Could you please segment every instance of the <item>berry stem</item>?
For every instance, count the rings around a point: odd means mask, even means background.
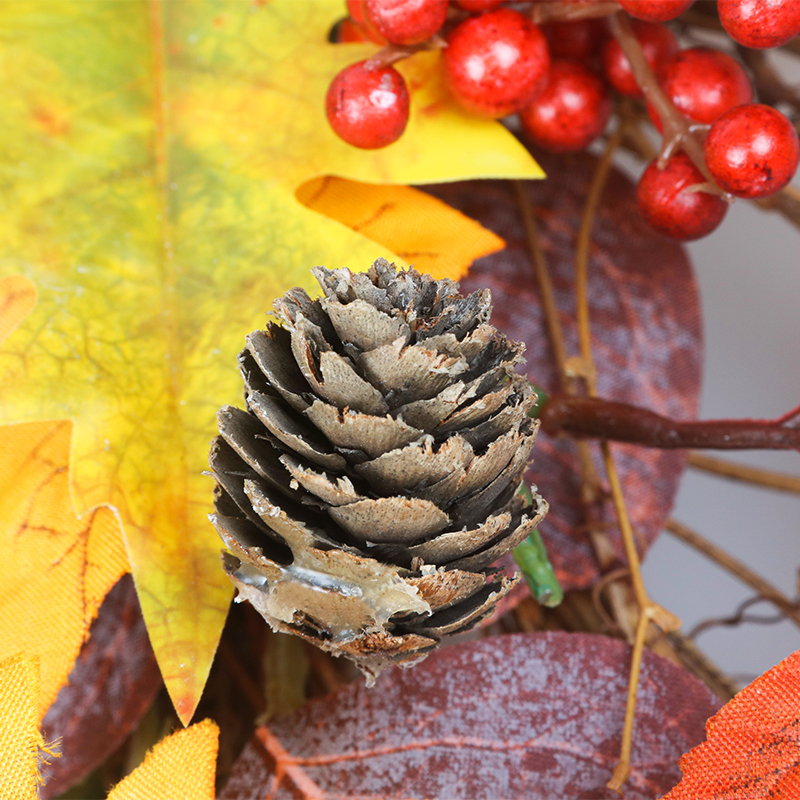
[[[422,51],[438,50],[446,47],[446,40],[437,34],[425,41],[417,44],[410,45],[386,44],[365,62],[365,69],[370,70],[382,69]]]
[[[631,70],[645,97],[653,106],[661,119],[663,127],[663,144],[658,164],[662,169],[667,160],[678,148],[685,152],[711,185],[706,191],[725,196],[724,192],[717,186],[707,169],[701,143],[690,129],[690,125],[686,118],[681,114],[661,87],[653,70],[647,60],[641,46],[632,29],[626,14],[621,12],[609,17],[609,26],[631,66]]]
[[[550,435],[564,434],[580,438],[598,438],[664,449],[800,449],[800,428],[787,426],[780,420],[727,419],[703,421],[681,421],[668,418],[646,409],[627,404],[604,400],[596,397],[577,397],[565,395],[553,395],[542,409],[540,416],[543,428]]]
[[[600,0],[590,3],[566,3],[561,0],[547,0],[533,4],[527,14],[535,24],[560,21],[569,21],[610,16],[620,11],[620,5],[614,0]]]

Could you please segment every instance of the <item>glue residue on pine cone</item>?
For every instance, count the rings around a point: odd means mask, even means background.
[[[538,494],[528,506],[518,492],[539,425],[527,415],[537,398],[529,383],[514,371],[524,349],[488,324],[491,308],[489,290],[461,297],[456,283],[402,270],[379,258],[366,273],[314,268],[325,296],[313,300],[301,289],[292,289],[273,304],[280,322],[249,335],[238,362],[245,384],[246,411],[226,405],[218,414],[219,435],[212,444],[210,463],[216,482],[213,524],[230,552],[223,552],[223,568],[238,589],[240,600],[249,600],[275,630],[293,633],[332,653],[350,657],[371,681],[387,664],[417,662],[435,648],[443,635],[466,631],[491,614],[497,602],[519,580],[492,569],[491,564],[526,538],[548,509]]]

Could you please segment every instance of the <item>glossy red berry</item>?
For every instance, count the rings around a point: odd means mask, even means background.
[[[609,119],[611,104],[610,96],[602,81],[589,69],[578,61],[564,59],[553,61],[543,90],[534,102],[520,111],[520,119],[524,133],[535,143],[552,152],[576,151],[584,148],[600,135]]]
[[[604,19],[582,19],[573,21],[560,21],[543,24],[541,28],[548,42],[551,58],[569,58],[584,61],[599,51],[608,34],[607,27]]]
[[[656,74],[666,59],[678,52],[679,47],[676,38],[665,25],[634,20],[632,24],[633,30],[643,49],[646,59]],[[603,48],[603,69],[610,84],[621,94],[632,97],[641,98],[643,94],[634,77],[629,64],[616,39],[610,39]]]
[[[365,0],[365,15],[378,32],[390,42],[401,45],[417,44],[426,40],[438,32],[444,23],[447,14],[448,0]]]
[[[509,9],[501,9],[464,20],[447,37],[447,45],[442,54],[442,69],[445,83],[451,93],[460,104],[477,115],[498,118],[518,110],[533,100],[542,87],[550,65],[550,57],[545,38],[540,29],[519,12]]]
[[[326,98],[326,110],[328,121],[337,135],[349,144],[365,149],[381,148],[394,142],[402,135],[409,118],[409,96],[403,77],[392,67],[371,70],[365,69],[366,62],[362,61],[345,68],[334,79],[328,90]]]
[[[708,168],[715,180],[722,188],[738,197],[757,198],[771,195],[788,184],[797,169],[800,158],[800,142],[795,128],[784,115],[770,106],[759,104],[740,105],[726,113],[713,124],[704,144],[704,152]]]
[[[687,117],[696,122],[710,124],[733,107],[753,101],[753,91],[750,81],[743,67],[734,59],[721,51],[702,47],[697,47],[680,51],[664,62],[659,73],[659,80],[666,93],[678,109]],[[660,118],[648,102],[648,109],[651,118],[658,130],[662,130]]]
[[[651,162],[642,175],[637,187],[637,199],[640,211],[646,222],[657,231],[673,238],[686,241],[704,237],[718,226],[727,212],[728,205],[720,196],[698,191],[688,191],[687,188],[707,181],[685,153],[679,152],[669,159],[663,170],[659,169],[657,161]]]
[[[366,40],[382,45],[388,42],[377,30],[366,15],[365,0],[346,0],[346,4],[349,16],[355,26],[364,36]]]
[[[695,0],[618,0],[620,6],[631,16],[638,19],[651,22],[664,22],[675,18],[686,11],[693,4]]]
[[[727,32],[736,42],[750,48],[761,49],[777,47],[787,42],[800,32],[800,2],[796,0],[718,0],[718,12],[721,23]]]

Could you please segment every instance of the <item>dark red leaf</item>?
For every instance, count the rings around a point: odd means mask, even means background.
[[[594,224],[590,254],[589,289],[593,354],[598,372],[598,393],[603,398],[638,405],[677,419],[693,418],[697,413],[702,356],[702,343],[698,295],[693,273],[683,247],[652,232],[639,217],[633,184],[619,171],[611,171]],[[554,356],[545,326],[538,288],[513,185],[505,181],[472,181],[424,188],[505,238],[508,249],[477,261],[461,285],[466,292],[489,286],[494,300],[493,323],[511,337],[526,342],[527,373],[532,381],[550,393],[559,388]],[[548,177],[525,185],[538,218],[540,238],[549,264],[569,354],[579,354],[575,313],[574,275],[575,245],[581,214],[597,160],[586,153],[559,158],[536,153]],[[556,572],[565,588],[587,588],[599,575],[594,549],[580,527],[584,521],[580,500],[578,463],[574,444],[541,434],[534,452],[534,463],[528,474],[552,508],[541,529]],[[685,451],[659,451],[619,444],[613,450],[633,524],[642,544],[653,543],[670,510],[686,460]],[[619,561],[623,562],[623,549],[616,525],[608,532]],[[605,520],[616,521],[610,501],[605,504]]]
[[[52,759],[41,771],[46,782],[40,791],[43,800],[57,796],[89,773],[119,747],[150,705],[162,683],[144,624],[132,579],[129,574],[122,577],[106,597],[90,630],[90,637],[83,647],[70,675],[68,684],[61,690],[41,723],[45,741],[58,743],[62,757]]]
[[[446,648],[413,669],[385,672],[372,690],[359,682],[258,730],[245,749],[220,800],[347,799],[437,798],[483,800],[618,797],[605,787],[619,754],[631,649],[622,642],[598,635],[549,632],[503,636]],[[720,704],[695,677],[657,656],[646,652],[641,675],[630,780],[625,789],[625,800],[652,799],[674,784],[679,776],[678,759],[683,750],[702,739],[704,722]]]

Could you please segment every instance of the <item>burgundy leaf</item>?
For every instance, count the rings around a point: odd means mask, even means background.
[[[41,771],[46,782],[40,791],[43,800],[57,796],[84,777],[119,747],[149,707],[162,683],[159,671],[150,645],[131,576],[125,574],[107,595],[90,630],[90,637],[83,647],[69,677],[69,682],[60,692],[44,718],[42,725],[45,741],[58,743],[62,757],[52,759]]]
[[[502,636],[448,647],[413,669],[385,672],[370,691],[360,681],[257,730],[240,757],[220,800],[375,800],[409,798],[489,800],[618,797],[605,787],[619,754],[631,649],[621,641],[598,635],[548,632]],[[704,722],[720,705],[707,688],[690,674],[648,651],[642,665],[630,780],[625,789],[625,800],[652,799],[673,786],[680,775],[677,758],[687,749],[704,738]]]
[[[697,412],[702,356],[700,311],[697,289],[689,260],[682,246],[652,232],[638,214],[633,185],[620,171],[611,171],[594,224],[590,251],[589,288],[593,354],[598,373],[598,394],[603,398],[641,406],[676,419],[693,418]],[[493,297],[492,323],[512,338],[525,341],[528,377],[550,394],[559,389],[557,371],[515,191],[512,182],[489,180],[438,185],[424,188],[505,238],[508,249],[477,261],[461,285],[464,293],[489,286]],[[546,180],[527,182],[526,190],[539,221],[539,232],[552,277],[569,355],[579,355],[575,309],[574,278],[575,245],[580,218],[597,159],[586,153],[559,158],[535,153],[547,174]],[[527,475],[552,507],[541,529],[557,574],[565,588],[586,588],[598,580],[598,565],[591,543],[580,526],[585,522],[580,501],[578,463],[574,443],[541,435],[534,451],[534,463]],[[631,445],[612,446],[634,528],[642,545],[653,543],[670,511],[686,459],[685,451],[658,451]],[[620,534],[615,524],[608,532],[619,562],[624,562]],[[605,503],[604,520],[616,521],[610,500]]]

